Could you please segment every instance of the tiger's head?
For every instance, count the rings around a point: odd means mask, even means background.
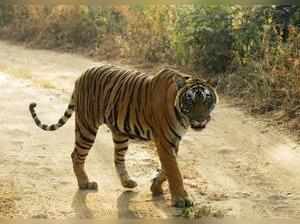
[[[207,81],[202,79],[197,78],[193,78],[189,76],[176,75],[174,78],[176,83],[177,93],[175,102],[175,106],[177,110],[188,122],[191,128],[198,130],[205,128],[211,117],[210,115],[218,101],[218,97],[215,88],[217,84],[216,82]]]

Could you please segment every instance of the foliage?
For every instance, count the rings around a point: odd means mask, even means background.
[[[231,26],[232,26],[230,11],[226,8],[221,6],[215,7],[209,7],[205,8],[198,6],[193,7],[189,6],[186,6],[178,9],[177,16],[178,14],[173,43],[176,50],[177,62],[184,64],[191,64],[196,69],[200,67],[209,72],[223,72],[226,70],[226,66],[231,63],[233,54],[232,53],[233,39]]]
[[[240,7],[236,6],[238,7],[233,7],[233,11],[234,19],[233,23],[234,31],[234,42],[235,54],[236,58],[240,64],[244,65],[248,63],[249,61],[262,59],[264,56],[264,52],[266,45],[267,40],[265,34],[272,29],[272,13],[273,9],[270,7],[264,7],[260,6],[256,7]]]
[[[43,24],[40,22],[43,18],[44,8],[43,6],[37,6],[32,5],[28,6],[25,7],[25,6],[21,4],[19,5],[10,5],[9,8],[9,12],[10,18],[7,22],[4,27],[6,32],[3,32],[8,36],[19,41],[27,41],[31,40],[33,36],[36,36],[42,27]]]
[[[130,9],[132,14],[129,19],[127,31],[125,39],[130,47],[127,48],[129,56],[138,57],[143,61],[150,62],[161,62],[172,61],[171,38],[170,34],[171,34],[170,28],[171,28],[173,22],[174,12],[174,8],[162,5],[163,6],[137,7],[133,7]]]
[[[84,47],[93,45],[96,41],[97,36],[97,32],[96,27],[94,21],[90,18],[89,14],[89,10],[85,7],[73,6],[60,6],[52,9],[49,15],[45,19],[44,26],[39,35],[37,39],[37,42],[50,48],[55,47],[61,47],[70,48],[78,46]]]
[[[13,17],[12,12],[12,5],[9,4],[8,0],[2,0],[0,3],[0,27],[4,27],[6,25],[10,23]]]
[[[60,47],[68,49],[81,48],[96,48],[102,41],[107,33],[115,34],[124,32],[125,21],[120,13],[112,8],[104,8],[100,7],[96,8],[91,8],[87,6],[79,5],[60,5],[52,8],[41,5],[9,5],[5,6],[0,6],[0,12],[7,12],[7,6],[11,8],[9,20],[1,20],[3,25],[6,24],[8,28],[5,35],[20,41],[32,42],[41,46],[49,48]]]
[[[217,73],[226,71],[227,65],[231,64],[233,57],[233,44],[232,21],[232,17],[229,9],[222,7],[210,7],[205,10],[200,7],[196,7],[195,12],[192,17],[193,21],[192,20],[193,33],[192,31],[193,41],[192,43],[194,52],[194,60],[193,64],[198,65],[199,63],[203,67],[209,72],[215,72]]]

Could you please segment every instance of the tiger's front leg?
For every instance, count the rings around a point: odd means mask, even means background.
[[[114,158],[115,167],[121,182],[122,186],[126,188],[133,188],[137,186],[137,183],[133,180],[130,177],[127,171],[125,163],[125,156],[128,149],[128,137],[118,133],[115,131],[113,131],[113,140],[115,149]]]
[[[177,149],[173,146],[167,141],[163,139],[155,139],[155,140],[157,147],[159,157],[162,167],[162,168],[165,172],[169,185],[169,187],[172,199],[172,204],[176,207],[180,207],[180,208],[193,206],[193,204],[191,200],[185,190],[183,184],[183,180],[177,163],[176,156]]]

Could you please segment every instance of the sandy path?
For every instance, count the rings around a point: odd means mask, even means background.
[[[157,158],[151,144],[131,143],[128,157],[129,169],[132,175],[139,182],[139,187],[132,192],[125,191],[120,185],[113,168],[111,135],[106,127],[101,127],[95,146],[88,157],[87,168],[89,175],[98,182],[100,187],[98,192],[78,192],[72,171],[70,156],[74,139],[73,133],[74,123],[73,119],[63,128],[54,133],[43,132],[34,126],[27,110],[29,102],[34,101],[38,102],[41,119],[50,122],[55,122],[64,110],[75,79],[88,67],[99,63],[76,55],[64,54],[41,50],[32,50],[0,42],[0,111],[0,138],[2,155],[0,161],[0,217],[64,218],[69,217],[91,218],[96,217],[121,217],[125,218],[142,217],[171,217],[181,212],[170,207],[169,193],[164,198],[152,199],[149,189],[150,182],[158,165]],[[199,132],[189,131],[182,141],[179,160],[185,179],[185,185],[198,207],[212,210],[211,214],[241,217],[300,217],[300,147],[291,138],[271,129],[266,129],[262,123],[246,115],[237,109],[230,106],[221,100],[212,121],[206,130]],[[44,89],[36,85],[44,86],[58,85],[57,89]],[[20,81],[16,78],[26,78]]]

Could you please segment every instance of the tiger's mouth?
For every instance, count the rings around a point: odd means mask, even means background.
[[[195,130],[201,130],[205,128],[207,124],[210,120],[210,116],[205,119],[200,121],[194,120],[191,121],[191,128]]]

